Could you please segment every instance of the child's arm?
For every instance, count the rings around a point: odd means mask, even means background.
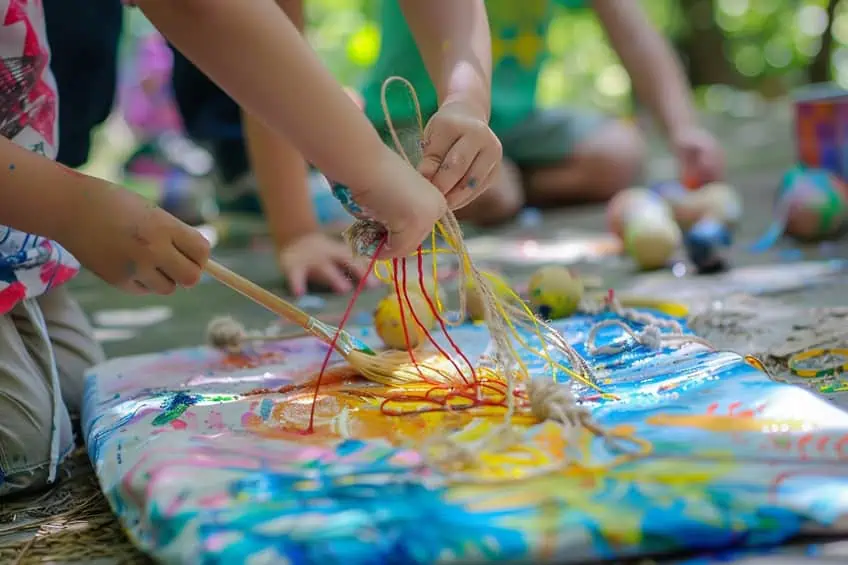
[[[318,227],[308,185],[306,164],[300,152],[284,136],[277,134],[247,112],[242,111],[244,134],[251,165],[256,178],[265,217],[274,243],[278,250],[303,235],[316,231]],[[303,0],[275,0],[301,34],[304,28],[304,9]]]
[[[436,188],[384,145],[367,119],[323,66],[286,15],[273,0],[252,0],[246,3],[227,0],[137,0],[137,4],[168,39],[244,108],[278,134],[284,134],[306,158],[334,180],[347,186],[353,199],[363,214],[383,224],[388,234],[379,257],[399,257],[413,252],[447,208],[446,200]]]
[[[428,123],[423,134],[423,151],[417,166],[419,172],[445,194],[449,207],[456,209],[465,206],[493,183],[500,167],[502,152],[500,142],[488,126],[491,107],[491,41],[487,16],[483,0],[398,0],[439,98],[439,109]]]
[[[354,193],[366,189],[374,178],[375,160],[385,154],[386,149],[366,118],[361,114],[301,37],[294,25],[273,0],[252,0],[248,3],[229,0],[137,0],[137,4],[168,39],[244,108],[276,132],[285,134],[303,155],[332,178],[348,185]]]
[[[414,37],[435,88],[441,104],[456,101],[460,101],[475,108],[486,122],[490,113],[491,68],[491,40],[484,0],[399,0],[408,25]]]
[[[669,138],[674,138],[676,133],[696,126],[696,117],[689,88],[679,60],[668,43],[659,33],[647,18],[639,3],[632,0],[592,0],[592,5],[605,30],[614,49],[628,72],[636,93],[648,107]]]
[[[670,146],[679,160],[682,180],[685,184],[695,187],[721,178],[724,173],[724,155],[720,145],[710,133],[700,128],[693,104],[690,90],[679,60],[668,43],[649,21],[638,3],[633,0],[592,0],[593,6],[607,33],[611,43],[629,74],[636,92],[649,108],[664,131]]]
[[[274,245],[278,261],[290,291],[297,296],[305,294],[309,282],[325,284],[337,292],[348,292],[353,286],[346,274],[359,278],[366,274],[367,269],[355,260],[348,245],[321,232],[316,215],[308,182],[307,166],[300,152],[283,136],[277,134],[244,110],[242,116],[250,163],[256,178],[264,214]],[[305,25],[304,0],[275,0],[302,35]]]
[[[85,202],[91,179],[44,157],[21,147],[4,137],[0,137],[0,200],[3,204],[0,208],[0,224],[52,239],[61,239],[74,219],[73,211]]]
[[[193,286],[200,279],[201,271],[209,256],[209,244],[200,233],[138,196],[106,181],[71,170],[43,156],[20,147],[6,138],[0,138],[0,224],[58,241],[86,267],[108,283],[137,294],[151,292],[170,295],[178,286]]]

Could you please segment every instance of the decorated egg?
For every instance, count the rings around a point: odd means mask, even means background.
[[[639,187],[633,187],[617,193],[609,202],[607,208],[607,220],[610,231],[619,237],[623,237],[624,228],[630,217],[649,207],[667,207],[664,201],[655,193],[647,188]]]
[[[723,223],[727,228],[732,228],[741,220],[742,206],[741,200],[736,190],[727,183],[712,182],[705,185],[697,190],[691,191],[683,189],[670,195],[667,199],[672,211],[673,217],[682,230],[686,231],[692,227],[701,219],[708,216]]]
[[[786,218],[786,232],[799,239],[812,240],[827,238],[835,235],[846,226],[848,218],[848,204],[845,199],[848,194],[844,183],[828,171],[821,169],[811,169],[796,167],[787,172],[784,176],[778,192],[779,208],[785,208]]]
[[[671,217],[657,214],[647,214],[635,218],[626,225],[624,236],[624,245],[627,252],[641,269],[650,270],[664,267],[673,256],[681,244],[682,240],[682,234],[678,225]]]
[[[485,310],[482,295],[478,290],[475,282],[469,279],[466,285],[466,311],[468,316],[475,321],[481,321],[485,319]],[[501,277],[491,273],[483,274],[495,295],[500,300],[505,301],[512,300],[513,293],[509,284]]]
[[[561,266],[552,265],[540,268],[530,277],[528,285],[528,299],[539,315],[546,319],[555,319],[562,318],[572,315],[577,309],[583,296],[584,286],[582,279],[575,275],[568,269]]]
[[[374,312],[374,328],[386,346],[390,348],[403,350],[417,347],[425,341],[428,330],[434,326],[435,317],[423,296],[418,293],[411,292],[407,294],[410,303],[406,304],[406,297],[401,297],[404,303],[402,310],[396,295],[388,295],[379,302]]]
[[[719,182],[713,182],[705,185],[693,195],[703,211],[701,218],[708,216],[722,223],[725,227],[732,228],[741,220],[742,212],[742,203],[738,193],[730,184]]]
[[[684,243],[689,258],[700,274],[705,274],[719,272],[725,270],[728,265],[728,258],[727,253],[732,243],[732,236],[730,230],[719,220],[710,216],[705,216],[694,225],[684,236]]]

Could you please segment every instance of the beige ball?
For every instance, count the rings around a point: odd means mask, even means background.
[[[697,190],[689,192],[684,196],[671,204],[675,220],[685,232],[701,219],[708,216],[714,218],[730,228],[735,227],[741,219],[742,213],[742,201],[737,191],[731,186],[725,183],[715,182],[708,184]]]
[[[485,319],[485,310],[482,296],[473,280],[469,279],[466,285],[466,313],[468,317],[475,321],[481,321]],[[485,277],[497,298],[504,301],[510,300],[512,296],[511,288],[505,279],[496,275],[490,274]]]
[[[641,269],[650,270],[664,267],[673,256],[682,242],[682,234],[680,228],[671,217],[658,215],[645,215],[632,221],[626,226],[624,241],[625,249]]]
[[[583,296],[584,286],[582,279],[575,275],[567,268],[555,265],[541,267],[531,277],[528,284],[528,297],[536,312],[545,319],[558,319],[572,315],[577,309]]]
[[[609,202],[607,208],[607,219],[609,230],[620,238],[623,238],[624,229],[630,218],[639,213],[639,211],[649,206],[668,207],[661,198],[647,188],[639,187],[631,187],[616,194]]]
[[[705,215],[704,202],[697,198],[695,191],[688,193],[670,204],[672,209],[674,219],[682,230],[687,231],[699,221]]]
[[[406,303],[405,297],[401,297],[403,304],[403,309],[401,309],[397,296],[392,294],[387,296],[379,302],[374,312],[374,326],[377,333],[387,348],[403,350],[418,347],[426,340],[426,330],[433,328],[435,321],[435,317],[423,296],[417,293],[408,293],[409,304]]]

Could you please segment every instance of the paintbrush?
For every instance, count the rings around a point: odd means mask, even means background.
[[[328,344],[348,362],[352,368],[370,380],[389,386],[412,382],[419,382],[423,379],[448,384],[452,382],[462,382],[462,375],[458,375],[449,360],[435,354],[417,353],[416,363],[412,363],[409,352],[395,351],[376,352],[350,333],[323,322],[289,302],[214,261],[209,259],[205,270],[214,279],[276,315],[285,318],[303,328],[307,333]]]

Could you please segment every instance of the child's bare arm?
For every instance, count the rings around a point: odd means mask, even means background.
[[[265,218],[275,245],[279,250],[301,236],[315,232],[318,226],[308,186],[306,164],[300,152],[283,136],[278,134],[244,110],[242,113],[247,149],[254,174],[256,178]],[[305,24],[303,0],[275,0],[301,34]]]
[[[408,25],[415,39],[438,95],[440,103],[458,100],[475,107],[487,121],[490,113],[491,65],[491,41],[487,15],[483,0],[399,0]]]
[[[0,224],[53,239],[60,239],[73,220],[74,212],[80,205],[84,205],[86,192],[90,189],[90,179],[42,156],[20,147],[5,137],[0,137],[0,200],[3,204],[0,208]]]
[[[678,59],[670,46],[648,19],[638,2],[631,0],[592,0],[592,5],[604,27],[611,43],[629,74],[636,93],[649,108],[669,137],[674,137],[677,131],[691,128],[697,125],[690,90]]]
[[[43,156],[20,147],[6,138],[0,139],[0,224],[58,241],[86,267],[109,283],[135,293],[171,294],[178,285],[191,286],[197,283],[209,254],[209,245],[200,233],[138,196],[106,181],[71,170]]]
[[[138,0],[136,4],[172,43],[235,99],[246,110],[276,132],[285,134],[302,152],[304,156],[332,178],[348,185],[354,193],[367,189],[375,174],[375,160],[387,150],[370,124],[340,87],[299,34],[296,27],[273,0],[252,0],[248,3],[229,0]]]

